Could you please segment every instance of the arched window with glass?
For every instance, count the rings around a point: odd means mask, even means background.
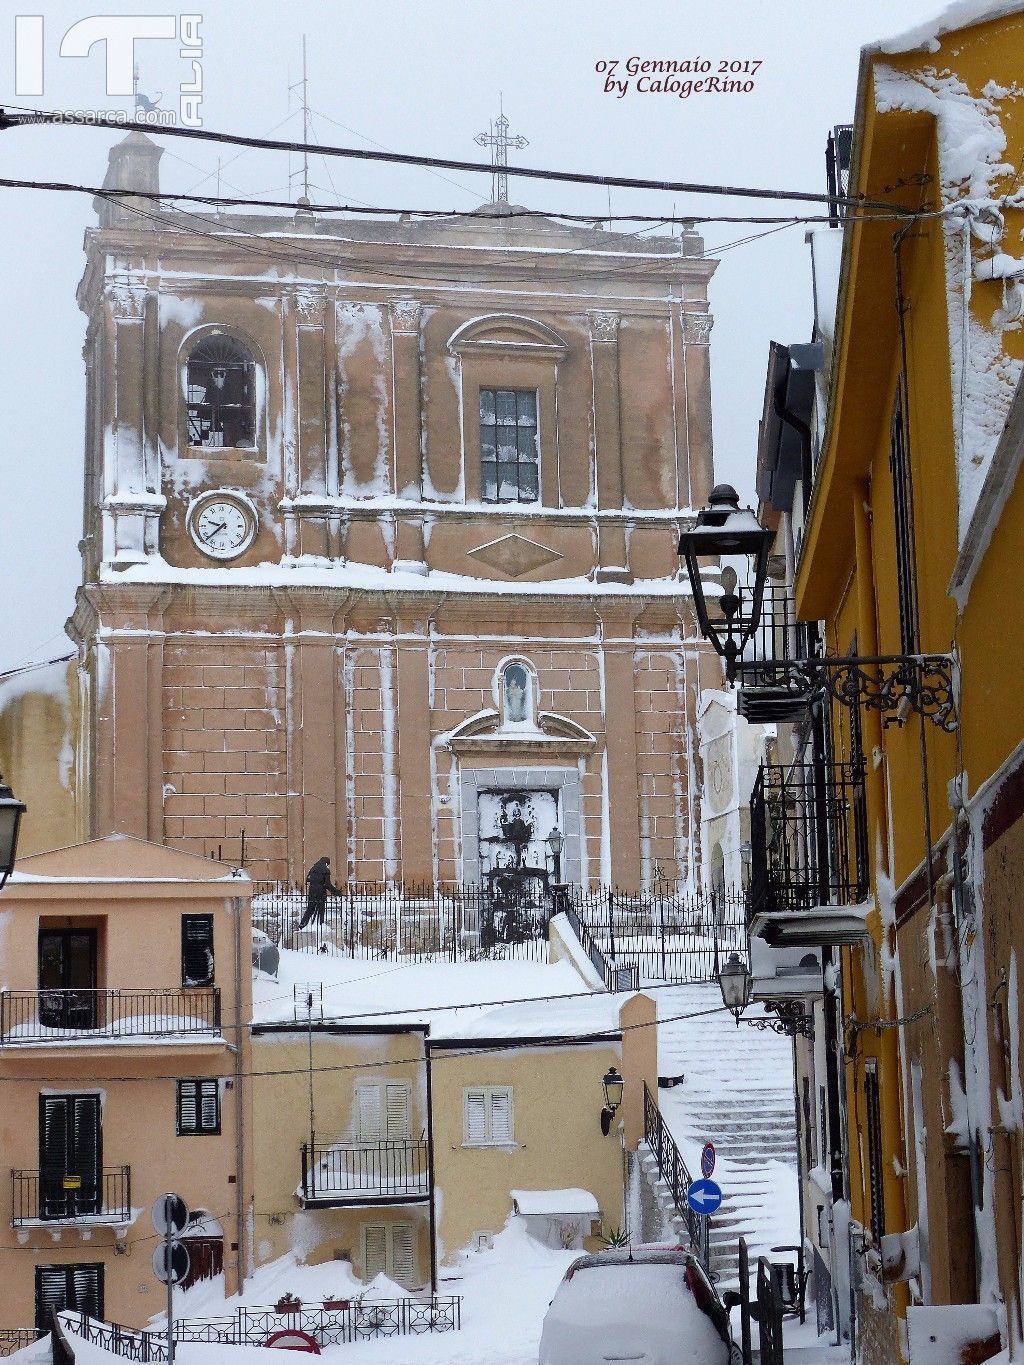
[[[507,726],[531,726],[535,725],[534,704],[535,696],[534,675],[525,662],[514,660],[504,665],[501,674],[501,708],[503,723]]]
[[[189,353],[186,368],[188,446],[203,449],[256,449],[256,362],[245,345],[233,337],[218,334],[201,340]]]

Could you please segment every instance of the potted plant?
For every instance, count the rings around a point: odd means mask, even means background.
[[[302,1301],[296,1296],[290,1293],[286,1293],[279,1299],[275,1305],[275,1311],[279,1314],[294,1314],[299,1312],[302,1307]]]
[[[347,1298],[343,1298],[335,1296],[328,1296],[323,1299],[323,1309],[327,1311],[340,1311],[348,1309],[351,1304],[351,1300]]]

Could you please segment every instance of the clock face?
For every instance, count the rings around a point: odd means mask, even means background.
[[[206,555],[219,560],[228,560],[241,554],[252,543],[256,529],[256,519],[253,510],[238,498],[224,495],[215,495],[202,500],[192,508],[188,520],[189,530],[195,544]]]

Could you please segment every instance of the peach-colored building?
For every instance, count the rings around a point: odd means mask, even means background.
[[[223,214],[200,221],[157,202],[159,148],[135,132],[112,150],[107,183],[153,193],[152,201],[98,201],[99,225],[88,230],[79,302],[88,318],[84,579],[69,629],[80,648],[75,787],[90,834],[120,831],[206,855],[242,858],[256,877],[298,877],[321,854],[331,855],[336,878],[485,881],[510,853],[501,831],[519,814],[531,832],[525,862],[568,881],[636,884],[692,873],[700,838],[692,781],[699,650],[687,587],[677,577],[676,537],[711,486],[708,282],[715,268],[696,233],[642,238],[525,215],[501,202],[450,220]],[[556,828],[564,840],[558,868],[543,841]]]
[[[247,875],[197,856],[116,835],[22,859],[0,895],[0,1078],[3,1088],[0,1142],[9,1171],[0,1184],[0,1327],[44,1326],[50,1306],[77,1308],[136,1327],[163,1308],[164,1293],[151,1268],[155,1239],[149,1210],[160,1193],[178,1192],[193,1214],[186,1231],[195,1277],[223,1271],[230,1292],[248,1256],[252,1140],[249,1096],[251,991],[250,881]]]

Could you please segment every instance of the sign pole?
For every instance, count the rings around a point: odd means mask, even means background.
[[[172,1256],[174,1233],[174,1228],[168,1207],[166,1211],[165,1254],[167,1301],[167,1356],[169,1365],[174,1365],[175,1352],[174,1347],[173,1324],[173,1287]]]

